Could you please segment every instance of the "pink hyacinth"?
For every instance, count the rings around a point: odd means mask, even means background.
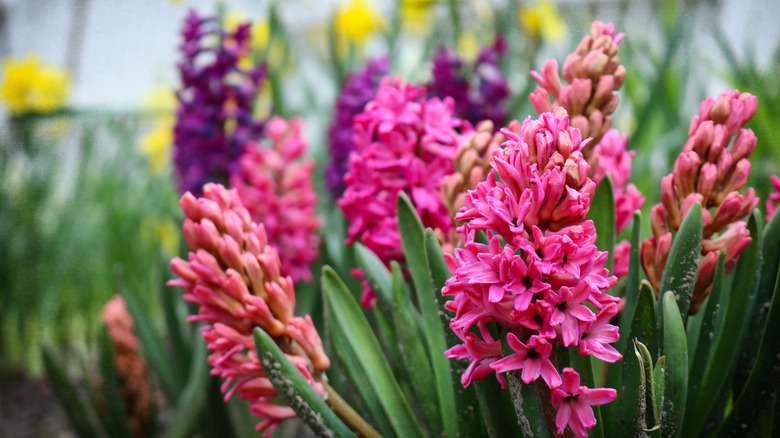
[[[557,388],[553,389],[552,394],[553,407],[558,409],[555,421],[558,435],[562,435],[568,425],[577,437],[582,438],[587,437],[587,429],[592,428],[597,422],[591,406],[609,403],[616,399],[616,390],[609,388],[589,388],[580,385],[580,376],[573,368],[566,367],[562,373],[562,384]]]
[[[257,431],[266,430],[265,436],[270,436],[283,420],[296,416],[292,408],[275,403],[279,396],[264,373],[257,356],[253,336],[254,327],[260,327],[274,337],[291,362],[300,370],[321,396],[325,389],[314,379],[329,368],[330,362],[324,352],[321,340],[310,318],[294,316],[295,296],[291,277],[282,276],[278,252],[269,243],[264,226],[254,223],[235,190],[228,190],[221,185],[205,184],[203,198],[196,198],[188,192],[179,201],[186,218],[183,225],[183,235],[194,252],[189,252],[189,262],[176,257],[171,263],[172,269],[180,278],[168,282],[168,286],[176,286],[185,288],[184,299],[199,306],[198,314],[190,316],[187,320],[204,322],[201,331],[211,353],[208,359],[212,367],[211,373],[225,379],[222,389],[227,401],[235,392],[252,403],[251,412],[264,420],[257,425]]]
[[[264,225],[270,245],[278,251],[282,265],[280,274],[291,276],[294,282],[311,280],[310,264],[318,258],[320,239],[317,233],[322,221],[315,214],[317,198],[313,185],[314,161],[305,157],[307,145],[302,135],[303,123],[300,118],[292,118],[289,122],[277,116],[270,119],[265,125],[264,134],[271,146],[248,143],[239,159],[238,169],[230,178],[230,185],[237,190],[239,196],[249,212],[253,221]]]
[[[364,112],[354,118],[353,139],[357,150],[350,155],[349,171],[345,176],[346,190],[338,203],[349,223],[347,245],[359,240],[388,265],[391,260],[403,261],[404,257],[398,229],[396,206],[398,194],[403,191],[408,195],[424,225],[446,234],[455,227],[440,194],[440,179],[454,172],[453,158],[463,133],[472,130],[469,124],[453,116],[454,102],[451,98],[424,100],[425,89],[404,83],[399,79],[384,78],[375,99],[367,104]]]
[[[561,386],[561,378],[556,368],[555,347],[578,347],[579,354],[588,354],[609,362],[617,361],[622,356],[609,344],[617,341],[617,328],[607,323],[617,312],[618,299],[605,292],[618,281],[604,267],[608,255],[595,247],[596,233],[592,221],[585,221],[595,184],[589,177],[590,167],[580,152],[584,145],[579,130],[570,126],[568,116],[560,107],[555,114],[545,113],[538,119],[513,124],[501,131],[507,138],[503,149],[496,152],[491,165],[494,171],[472,191],[467,192],[464,206],[455,218],[464,222],[458,229],[464,244],[445,257],[452,276],[441,293],[454,298],[445,305],[455,315],[450,323],[451,330],[465,343],[449,349],[446,356],[471,360],[470,373],[462,377],[464,385],[488,375],[486,365],[498,373],[522,369],[522,381],[529,383],[541,377],[551,390]],[[484,327],[498,323],[512,353],[504,355],[499,344]],[[488,243],[479,243],[477,233],[485,232]]]
[[[775,213],[777,209],[780,204],[780,177],[776,175],[772,175],[770,179],[773,185],[774,191],[773,193],[769,194],[768,198],[766,202],[767,217],[767,221],[769,221]]]
[[[742,129],[755,113],[758,103],[755,96],[735,90],[727,90],[715,98],[709,97],[701,105],[698,116],[693,117],[689,131],[689,137],[675,163],[673,172],[662,179],[661,202],[651,210],[652,236],[643,242],[640,251],[641,261],[650,282],[658,293],[672,238],[670,229],[678,230],[685,215],[696,201],[702,204],[703,226],[702,256],[691,301],[690,314],[695,313],[708,294],[712,283],[719,253],[725,251],[727,273],[735,266],[740,253],[752,241],[746,223],[742,220],[759,202],[752,187],[748,188],[743,195],[738,192],[747,182],[751,166],[749,159],[755,148],[757,140],[751,129]]]

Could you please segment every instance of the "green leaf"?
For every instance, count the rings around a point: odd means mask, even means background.
[[[475,389],[487,435],[491,438],[514,437],[519,437],[524,436],[512,402],[510,390],[502,389],[495,377],[491,375],[486,378],[476,381],[471,384]]]
[[[743,389],[735,403],[733,408],[716,432],[715,437],[728,436],[751,436],[751,428],[757,424],[756,420],[769,405],[780,381],[780,374],[777,369],[780,355],[780,326],[780,278],[776,277],[775,286],[763,333],[753,368]]]
[[[637,418],[643,418],[645,428],[650,429],[659,425],[658,413],[656,399],[655,376],[652,357],[647,347],[639,341],[634,340],[635,346],[635,355],[640,361],[640,375],[642,379],[641,383],[642,387],[639,392],[639,399],[638,406],[642,406],[637,411]],[[660,360],[661,370],[663,365]]]
[[[202,336],[194,337],[190,362],[191,366],[185,386],[176,402],[173,418],[168,426],[166,436],[170,438],[183,438],[192,436],[199,425],[199,421],[193,421],[193,418],[197,418],[203,411],[206,405],[207,392],[210,375],[209,370],[207,345]]]
[[[327,405],[297,368],[290,362],[271,336],[258,327],[253,331],[258,358],[267,377],[286,404],[292,408],[317,436],[356,437],[352,432]]]
[[[391,274],[374,252],[358,242],[355,245],[355,252],[357,260],[366,279],[379,300],[385,308],[390,308],[393,302],[392,279]]]
[[[460,360],[450,359],[450,364],[452,372],[451,380],[454,390],[457,413],[458,429],[462,436],[483,436],[487,434],[481,416],[481,412],[474,385],[464,388],[461,383],[461,377],[468,365],[468,360],[464,359]],[[452,313],[444,307],[447,301],[453,300],[451,296],[445,297],[440,294],[451,274],[447,266],[439,242],[430,228],[425,230],[424,236],[426,251],[438,301],[442,324],[445,335],[447,347],[450,348],[462,342],[449,326]]]
[[[669,291],[663,294],[664,321],[663,340],[663,349],[666,359],[666,365],[664,374],[663,397],[661,404],[660,417],[663,419],[661,423],[661,434],[665,437],[677,437],[682,436],[688,383],[688,354],[686,334],[682,316],[678,307],[676,297],[673,292]],[[695,205],[692,210],[698,210]]]
[[[61,405],[74,429],[80,437],[96,437],[100,436],[82,400],[79,396],[75,386],[71,384],[63,368],[62,364],[55,359],[50,347],[45,344],[42,347],[42,356],[45,372],[54,393]]]
[[[660,286],[659,295],[671,290],[675,295],[677,306],[680,311],[683,322],[687,321],[688,311],[698,270],[698,266],[701,250],[703,228],[701,203],[696,202],[688,211],[673,241]],[[659,333],[663,332],[663,319],[667,314],[661,310],[665,302],[659,299],[657,312]]]
[[[434,377],[422,337],[418,321],[417,312],[413,305],[399,264],[393,260],[391,265],[393,280],[393,315],[398,334],[398,344],[403,361],[408,371],[410,386],[417,397],[422,408],[423,414],[431,436],[440,436],[442,431],[441,415],[437,403],[438,399],[436,389],[429,384],[434,381]]]
[[[380,346],[358,304],[339,277],[331,268],[326,266],[323,270],[323,290],[326,296],[327,320],[333,349],[342,362],[344,367],[373,418],[378,424],[381,433],[385,436],[412,437],[422,437],[422,431],[402,393],[382,352]]]
[[[718,319],[724,273],[725,259],[725,252],[721,252],[718,261],[712,287],[706,306],[703,311],[702,320],[699,336],[690,366],[689,383],[689,399],[691,402],[687,406],[686,417],[690,418],[694,415],[693,408],[695,407],[699,389],[708,363],[714,342],[715,325]]]
[[[666,356],[661,356],[656,363],[653,369],[653,384],[652,386],[654,394],[653,396],[654,400],[654,407],[659,417],[662,415],[661,413],[664,390],[665,380],[666,360]]]
[[[176,373],[175,368],[171,360],[165,353],[162,340],[153,327],[147,313],[143,309],[137,297],[133,294],[124,294],[123,297],[126,302],[128,310],[132,317],[143,355],[159,380],[168,400],[176,400],[184,387],[184,376]],[[173,291],[164,291],[170,293],[176,293]]]
[[[652,288],[647,281],[643,281],[639,289],[636,307],[631,319],[631,325],[628,333],[629,339],[639,340],[650,352],[654,353],[658,352],[657,343],[655,308],[655,300]],[[635,362],[635,358],[626,347],[623,352],[622,368],[623,366],[622,390],[618,392],[620,397],[616,401],[622,404],[621,429],[628,429],[636,411],[636,402],[639,398],[639,362]],[[651,392],[653,388],[645,388]]]
[[[605,267],[611,271],[613,270],[614,259],[613,258],[616,232],[615,213],[614,186],[611,175],[607,174],[599,183],[591,200],[591,206],[588,215],[588,219],[593,220],[597,233],[597,238],[595,244],[600,251],[607,251],[609,255]]]
[[[641,223],[641,213],[638,209],[633,216],[631,240],[630,242],[631,246],[629,264],[629,268],[626,281],[625,306],[621,316],[619,330],[620,338],[616,346],[617,350],[622,352],[628,343],[626,338],[637,303],[640,285],[640,278],[639,250],[641,243],[640,239]]]
[[[425,338],[428,344],[428,351],[434,374],[441,412],[442,419],[456,419],[457,415],[449,360],[444,355],[447,345],[440,315],[437,295],[434,291],[433,281],[425,248],[423,226],[414,208],[405,193],[400,192],[397,203],[399,227],[402,243],[417,294],[418,303],[423,317]],[[447,436],[458,436],[458,421],[444,421],[444,431]]]
[[[740,389],[746,381],[749,373],[753,366],[770,305],[780,262],[780,214],[775,214],[764,229],[761,239],[760,277],[757,281],[754,292],[751,297],[751,301],[747,317],[747,329],[741,345],[740,357],[735,374],[735,388]],[[751,231],[751,235],[755,238],[756,234]]]
[[[726,385],[728,379],[733,373],[737,360],[738,349],[734,347],[740,345],[746,323],[745,319],[749,303],[743,291],[752,289],[755,277],[755,269],[758,259],[758,241],[753,241],[742,253],[735,269],[733,285],[728,298],[728,302],[723,315],[717,338],[702,378],[696,399],[690,399],[695,404],[695,408],[688,408],[692,414],[688,419],[685,430],[687,436],[693,436],[703,433],[712,433],[710,429],[704,429],[708,419],[715,414],[714,409],[721,405],[722,398],[727,396]],[[752,234],[756,229],[757,225],[755,217],[751,217],[749,228]]]
[[[526,384],[522,381],[518,369],[504,373],[511,391],[513,405],[514,405],[516,417],[519,421],[519,426],[522,431],[522,436],[529,437],[545,437],[551,435],[547,425],[544,408],[538,388],[536,383]],[[588,432],[592,433],[593,429]]]
[[[117,374],[117,370],[114,364],[114,353],[112,344],[107,329],[102,327],[99,334],[100,350],[99,362],[102,380],[101,392],[105,404],[105,408],[101,413],[100,418],[109,436],[114,437],[129,437],[132,435],[130,431],[121,397],[120,379]]]

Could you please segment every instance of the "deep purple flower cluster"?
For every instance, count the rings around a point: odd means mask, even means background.
[[[344,83],[337,101],[333,120],[329,129],[329,144],[330,160],[326,169],[326,184],[334,199],[340,198],[345,189],[344,176],[347,171],[350,153],[356,149],[352,138],[353,132],[353,118],[364,110],[366,104],[374,98],[378,89],[380,81],[389,71],[389,58],[385,56],[369,61],[364,70],[359,71],[349,74]]]
[[[216,17],[201,17],[192,9],[187,18],[182,31],[183,41],[180,47],[183,59],[179,64],[182,87],[177,93],[179,104],[174,132],[174,158],[179,188],[182,193],[189,191],[197,196],[201,195],[203,185],[208,182],[226,183],[247,141],[258,137],[262,130],[262,123],[253,117],[253,103],[259,93],[261,83],[266,74],[264,64],[247,70],[239,67],[239,60],[250,52],[250,28],[248,23],[239,26],[233,31],[224,30]]]
[[[498,35],[494,44],[483,49],[474,63],[470,66],[453,51],[444,47],[439,49],[433,60],[433,80],[427,87],[429,97],[451,97],[456,101],[455,116],[467,120],[473,125],[483,120],[491,120],[496,127],[505,126],[507,111],[503,104],[510,94],[510,90],[506,79],[499,70],[498,65],[501,59],[507,52],[508,47],[504,38]]]

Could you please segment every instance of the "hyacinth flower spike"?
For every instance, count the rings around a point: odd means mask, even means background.
[[[295,283],[309,281],[313,278],[309,266],[318,258],[320,238],[317,233],[322,220],[316,214],[317,196],[313,186],[314,160],[306,157],[307,144],[302,135],[303,123],[300,118],[292,118],[289,122],[275,115],[264,126],[264,136],[269,146],[252,142],[246,144],[244,152],[239,158],[237,170],[230,176],[230,184],[237,192],[253,221],[264,225],[270,245],[278,251],[281,262],[281,275],[289,275]]]
[[[153,419],[154,411],[153,390],[149,383],[148,368],[146,362],[141,354],[140,344],[135,334],[134,324],[124,299],[117,294],[105,304],[102,311],[102,320],[106,327],[114,351],[114,362],[119,380],[121,398],[129,428],[134,436],[146,436],[145,430]]]
[[[279,405],[275,402],[278,396],[260,364],[252,335],[254,327],[260,327],[273,337],[287,357],[309,381],[322,397],[326,392],[320,381],[324,372],[330,367],[330,360],[324,352],[321,340],[310,318],[294,316],[295,296],[292,279],[281,275],[281,264],[278,253],[269,243],[264,227],[253,222],[236,191],[214,184],[207,184],[203,189],[204,197],[198,198],[187,192],[179,201],[186,218],[183,225],[184,236],[192,250],[187,261],[177,257],[171,261],[172,270],[180,277],[167,283],[185,289],[184,299],[199,306],[198,314],[189,316],[188,321],[202,321],[201,333],[212,353],[208,359],[212,367],[211,373],[224,379],[222,390],[227,400],[235,393],[251,403],[251,413],[264,419],[255,428],[266,431],[264,436],[270,436],[283,421],[297,415],[290,407]]]
[[[702,255],[691,301],[690,314],[696,313],[711,288],[719,252],[726,252],[726,274],[735,266],[740,253],[752,240],[746,224],[742,219],[760,202],[752,188],[748,188],[743,195],[738,192],[746,184],[751,166],[749,158],[755,148],[757,140],[751,129],[742,128],[755,114],[758,102],[754,96],[734,90],[722,92],[717,98],[707,98],[700,106],[699,114],[692,119],[688,139],[675,163],[673,173],[663,177],[661,189],[661,203],[653,207],[651,212],[652,236],[643,242],[640,251],[641,261],[649,280],[657,294],[671,245],[671,230],[678,230],[684,216],[696,201],[702,204],[703,226]]]
[[[618,281],[603,267],[608,255],[595,247],[595,229],[591,221],[585,221],[595,184],[588,176],[591,170],[581,151],[585,145],[579,130],[569,125],[569,117],[561,107],[554,113],[544,113],[536,120],[530,118],[501,131],[507,140],[494,156],[488,178],[466,194],[463,207],[455,218],[463,223],[458,229],[464,247],[454,249],[454,255],[444,254],[452,275],[441,294],[454,297],[445,307],[455,313],[449,326],[463,343],[448,350],[447,356],[472,361],[462,379],[463,385],[488,376],[487,364],[504,383],[501,373],[522,371],[520,378],[526,385],[541,378],[545,386],[537,385],[542,396],[558,409],[555,422],[561,434],[568,425],[577,436],[586,436],[585,430],[596,425],[589,405],[605,403],[615,399],[615,390],[580,388],[578,375],[570,367],[559,373],[555,349],[573,347],[577,354],[590,355],[609,362],[616,362],[622,356],[609,344],[618,340],[617,328],[607,322],[616,315],[618,299],[605,292]],[[496,325],[503,339],[495,339],[487,327]],[[475,237],[481,232],[486,232],[489,244],[479,243]],[[505,338],[510,352],[502,351],[499,343]]]

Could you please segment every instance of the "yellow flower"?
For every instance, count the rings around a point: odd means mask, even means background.
[[[44,67],[37,56],[32,55],[20,60],[11,58],[5,59],[3,63],[2,83],[0,87],[0,97],[6,104],[12,114],[35,113],[50,113],[62,108],[65,103],[70,86],[70,82],[67,74],[64,70],[54,67]]]
[[[170,153],[173,142],[173,119],[170,117],[164,117],[157,122],[154,128],[141,138],[139,146],[139,152],[148,158],[148,165],[151,172],[157,174],[161,173],[169,167],[170,163]]]
[[[145,216],[141,221],[141,229],[145,231],[144,235],[153,239],[154,243],[158,245],[164,258],[170,258],[179,254],[179,241],[181,233],[173,220],[168,217]],[[147,234],[149,229],[152,235]]]
[[[250,69],[257,65],[257,57],[263,56],[270,67],[279,67],[285,69],[292,69],[292,53],[285,52],[293,47],[285,47],[285,43],[284,39],[278,37],[271,41],[271,32],[269,20],[265,18],[254,20],[250,26],[251,43],[250,41],[251,52],[244,56],[239,61],[239,66],[244,69]],[[233,31],[240,25],[251,21],[242,12],[234,11],[230,11],[225,17],[223,24],[226,30]]]
[[[144,108],[154,111],[163,111],[172,112],[175,110],[177,103],[176,95],[170,88],[162,85],[156,86],[150,91],[145,94],[143,101]]]
[[[432,14],[432,10],[437,0],[401,0],[399,12],[402,26],[406,27],[413,32],[418,34],[431,27],[430,23]]]
[[[519,20],[525,33],[534,38],[538,38],[555,43],[563,41],[568,36],[568,30],[565,23],[559,14],[556,6],[554,2],[550,0],[540,0],[535,6],[521,6],[518,12],[519,16]]]
[[[349,41],[359,45],[364,43],[370,35],[380,30],[383,26],[381,15],[377,12],[369,2],[365,0],[351,0],[339,6],[334,19],[334,27],[341,37],[345,37]]]
[[[478,56],[480,49],[480,42],[474,33],[462,33],[458,38],[458,52],[463,59],[469,62],[473,62]]]

